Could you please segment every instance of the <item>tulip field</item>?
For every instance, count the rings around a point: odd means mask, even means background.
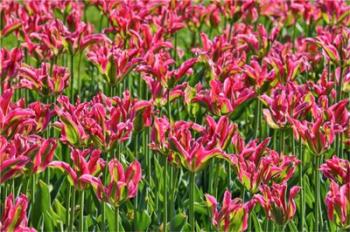
[[[65,231],[211,231],[342,232],[350,230],[350,0],[58,0],[1,0],[0,5],[0,232]]]

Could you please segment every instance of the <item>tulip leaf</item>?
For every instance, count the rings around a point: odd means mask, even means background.
[[[33,226],[37,228],[39,227],[39,223],[42,216],[48,213],[51,207],[51,203],[50,196],[49,188],[47,184],[41,180],[40,180],[38,184],[36,185],[38,186],[35,197],[35,201],[31,212],[31,220],[33,224]]]
[[[288,226],[291,232],[298,232],[299,231],[296,225],[295,224],[294,220],[291,220],[288,224]]]
[[[254,210],[252,210],[251,215],[253,222],[255,231],[254,229],[254,231],[261,232],[263,231],[259,222],[256,214]]]
[[[107,204],[105,204],[106,213],[107,221],[109,227],[109,231],[117,231],[116,227],[115,222],[115,210],[111,205]],[[125,231],[121,222],[121,216],[119,213],[119,229],[118,231],[123,232]]]
[[[136,213],[135,224],[134,223],[135,227],[134,229],[137,231],[147,231],[147,229],[149,226],[151,222],[151,218],[147,212],[148,211],[141,211],[143,212],[137,211]]]
[[[173,218],[172,219],[170,222],[170,227],[172,231],[182,231],[187,221],[187,215],[183,213],[180,213],[178,214]]]
[[[64,180],[66,176],[64,175],[61,176],[61,177],[57,179],[57,180],[54,184],[55,188],[53,188],[53,191],[51,193],[51,202],[54,202],[64,182]]]

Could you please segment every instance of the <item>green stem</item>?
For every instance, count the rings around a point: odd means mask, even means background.
[[[163,221],[164,231],[167,231],[168,212],[168,205],[167,200],[168,196],[167,187],[167,181],[168,163],[167,158],[168,157],[164,156],[163,179],[163,193],[164,203],[163,207],[164,207],[163,217]]]
[[[102,208],[102,214],[101,227],[101,231],[106,231],[105,222],[105,204],[102,200],[101,204]]]
[[[67,203],[66,205],[66,209],[70,209],[71,203],[71,196],[72,188],[74,187],[70,186],[69,185],[68,194],[68,201],[65,203]],[[71,216],[67,211],[66,216],[66,223],[69,224],[70,220],[70,216]]]
[[[320,177],[319,168],[320,164],[321,156],[322,155],[318,154],[316,156],[315,154],[316,162],[316,166],[314,170],[315,171],[316,179],[316,213],[315,211],[316,227],[317,231],[322,231],[323,225],[322,215],[321,198],[321,194],[320,189],[321,181]]]
[[[77,80],[78,84],[77,89],[78,87],[78,94],[77,92],[78,97],[80,97],[81,89],[81,64],[82,56],[83,52],[80,52],[78,62],[78,73]]]
[[[285,129],[283,128],[281,129],[280,144],[280,152],[283,152],[284,154],[288,153],[285,151]]]
[[[72,52],[70,55],[70,75],[71,79],[70,94],[70,100],[73,104],[74,100],[74,55]]]
[[[195,172],[190,172],[190,207],[189,216],[191,228],[191,231],[195,231],[195,221],[194,208],[194,204],[195,184]]]
[[[75,218],[75,212],[76,196],[76,191],[74,187],[72,187],[72,200],[71,209],[70,211],[71,215],[69,225],[69,231],[73,231],[73,227]]]
[[[267,232],[269,231],[269,225],[270,223],[269,222],[271,221],[267,220],[266,219],[265,230]]]
[[[301,213],[301,217],[300,230],[302,232],[304,231],[305,217],[305,203],[304,198],[303,179],[303,168],[304,160],[303,149],[303,145],[300,137],[299,142],[299,157],[300,161],[299,168],[299,184],[301,188],[300,193],[300,204],[301,208],[300,209]]]
[[[170,189],[169,204],[170,208],[169,215],[170,220],[173,218],[174,214],[175,207],[174,196],[174,191],[175,193],[174,186],[174,167],[170,166],[169,169],[170,173],[170,182],[169,180],[170,185]],[[168,118],[170,123],[172,120],[171,107],[170,100],[170,88],[167,95],[167,96]],[[172,228],[169,229],[172,230]],[[170,226],[172,227],[171,224]],[[176,39],[175,40],[176,42]]]
[[[114,213],[115,219],[115,228],[117,232],[119,232],[120,228],[119,230],[119,207],[115,207]]]
[[[260,124],[261,122],[260,117],[261,119],[261,103],[259,99],[257,99],[256,115],[255,122],[255,138],[258,138],[260,134],[260,130],[261,126]]]
[[[80,209],[81,207],[80,211],[79,224],[79,231],[84,231],[84,191],[81,191],[81,196]]]

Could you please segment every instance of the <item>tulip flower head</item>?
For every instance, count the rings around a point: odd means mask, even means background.
[[[208,162],[211,158],[218,157],[224,158],[224,155],[221,149],[215,148],[206,147],[206,142],[203,136],[196,138],[192,135],[195,131],[200,132],[204,130],[204,128],[193,122],[179,121],[172,125],[171,132],[169,138],[170,148],[174,151],[173,155],[174,155],[173,161],[179,163],[184,167],[191,172],[196,172],[202,169]]]
[[[112,159],[108,164],[109,176],[109,180],[105,186],[100,179],[88,174],[82,176],[82,182],[91,184],[99,200],[107,202],[116,207],[118,207],[127,200],[135,197],[137,193],[139,183],[142,177],[142,172],[140,163],[137,161],[132,162],[128,168],[124,171],[123,165],[116,159]]]
[[[328,218],[341,228],[345,230],[350,228],[350,184],[349,182],[343,185],[339,185],[336,183],[332,181],[330,187],[329,191],[325,199],[325,203],[328,215]]]
[[[293,218],[296,212],[296,206],[294,198],[295,198],[297,194],[300,190],[300,186],[293,186],[287,193],[287,183],[283,184],[274,184],[270,187],[266,185],[262,185],[260,189],[263,195],[258,194],[254,196],[258,201],[264,209],[266,214],[267,218],[278,224],[283,225]]]
[[[206,200],[208,205],[211,209],[212,217],[212,224],[220,231],[245,231],[248,226],[248,220],[249,214],[252,209],[256,203],[256,199],[252,199],[248,202],[244,202],[239,198],[231,199],[231,194],[229,191],[225,191],[222,205],[220,210],[218,210],[218,203],[214,197],[208,194],[205,194]]]
[[[326,160],[326,162],[325,163],[321,165],[320,170],[326,178],[330,179],[332,181],[341,185],[348,183],[350,183],[350,162],[347,160],[338,158],[337,156],[333,156],[332,159]]]
[[[10,195],[6,197],[5,203],[5,207],[1,218],[0,225],[0,231],[17,232],[23,231],[28,232],[33,232],[37,231],[34,228],[28,227],[28,219],[26,215],[26,213],[28,205],[28,200],[26,196],[27,195],[21,194],[14,202],[14,197],[12,193]]]
[[[69,181],[71,185],[78,189],[82,190],[88,187],[87,183],[83,180],[83,176],[85,175],[98,176],[103,169],[105,165],[105,161],[101,158],[100,159],[101,154],[100,150],[87,149],[83,150],[76,149],[72,149],[71,154],[71,158],[74,166],[72,166],[65,162],[61,161],[54,161],[50,162],[49,167],[58,169],[66,173]],[[88,184],[94,184],[93,182]]]

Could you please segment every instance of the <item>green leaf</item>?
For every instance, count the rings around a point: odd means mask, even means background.
[[[182,231],[182,230],[185,225],[187,221],[187,215],[183,213],[180,213],[176,215],[170,222],[170,224],[172,231]]]
[[[255,231],[260,232],[262,232],[262,229],[257,217],[255,212],[254,209],[251,213],[251,215],[253,222]]]
[[[61,175],[61,177],[57,179],[57,180],[54,184],[55,188],[53,188],[53,191],[51,193],[51,201],[54,202],[61,188],[63,183],[66,176],[65,175]]]
[[[289,222],[288,225],[291,232],[298,232],[299,231],[296,225],[295,224],[294,220],[293,220]]]
[[[148,211],[141,211],[143,212],[138,211],[136,212],[135,225],[135,230],[140,231],[147,231],[147,229],[149,226],[151,222],[151,218],[147,212]]]
[[[241,104],[237,107],[236,108],[230,115],[230,119],[233,121],[237,120],[245,111],[254,100],[253,98],[251,99],[246,101]]]
[[[35,201],[31,212],[31,223],[32,221],[34,227],[37,228],[39,227],[39,223],[42,216],[49,212],[49,211],[51,207],[51,202],[49,188],[47,184],[41,180],[38,181],[40,182],[36,185],[38,186],[35,197]],[[44,220],[45,222],[45,217]]]
[[[64,225],[65,224],[67,223],[66,220],[66,215],[67,211],[65,207],[61,204],[61,202],[56,199],[55,201],[54,199],[53,205],[53,209],[57,216],[58,216],[58,220],[62,221]]]
[[[303,185],[305,197],[305,201],[308,206],[308,207],[312,208],[315,201],[315,198],[313,192],[310,188],[310,183],[308,177],[309,176],[304,175],[303,178]]]
[[[115,213],[114,209],[111,205],[107,204],[105,205],[107,221],[109,227],[109,231],[117,231],[117,229],[115,227]],[[121,222],[121,217],[119,214],[119,232],[123,232],[125,231]]]

